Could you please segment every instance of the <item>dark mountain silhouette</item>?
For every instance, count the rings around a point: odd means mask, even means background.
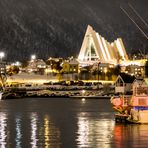
[[[54,57],[65,57],[72,56],[77,57],[79,52],[86,28],[89,23],[97,31],[103,36],[109,41],[112,41],[121,36],[123,40],[128,53],[138,52],[139,48],[143,51],[148,49],[148,44],[147,40],[125,14],[121,11],[120,6],[124,7],[127,11],[129,8],[127,4],[129,1],[147,22],[148,10],[148,0],[134,0],[130,1],[126,0],[83,0],[0,0],[0,50],[5,52],[7,60],[23,60],[29,58],[31,54],[36,54],[40,58],[46,59],[51,56]],[[148,29],[146,26],[142,25],[143,30],[148,34]]]

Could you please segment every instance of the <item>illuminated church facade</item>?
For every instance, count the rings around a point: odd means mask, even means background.
[[[128,61],[128,56],[125,49],[123,42],[121,38],[117,38],[114,42],[111,43],[109,42],[97,32],[89,25],[88,25],[84,38],[82,44],[78,58],[79,63],[82,65],[88,65],[96,63],[96,62],[107,63],[117,64],[120,60],[120,62],[124,62]]]

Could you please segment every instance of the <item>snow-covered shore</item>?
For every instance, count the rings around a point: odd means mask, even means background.
[[[10,76],[8,76],[7,81],[7,83],[36,83],[41,84],[51,81],[55,82],[58,81],[56,77],[52,77],[48,75],[40,75],[28,73],[21,73],[16,75]]]

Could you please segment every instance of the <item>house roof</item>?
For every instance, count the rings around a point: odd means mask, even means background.
[[[136,78],[134,77],[136,76],[132,76],[124,73],[120,73],[120,77],[123,79],[124,83],[133,83]]]

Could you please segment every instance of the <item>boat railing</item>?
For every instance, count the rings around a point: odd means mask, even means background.
[[[127,106],[131,105],[131,95],[124,95],[123,97],[122,95],[123,102],[123,106]]]
[[[135,96],[132,96],[132,98],[131,105],[134,106],[148,106],[148,96],[144,96],[139,95]]]
[[[115,106],[129,106],[131,103],[131,95],[123,95],[119,96],[116,96],[111,98],[111,103]]]

